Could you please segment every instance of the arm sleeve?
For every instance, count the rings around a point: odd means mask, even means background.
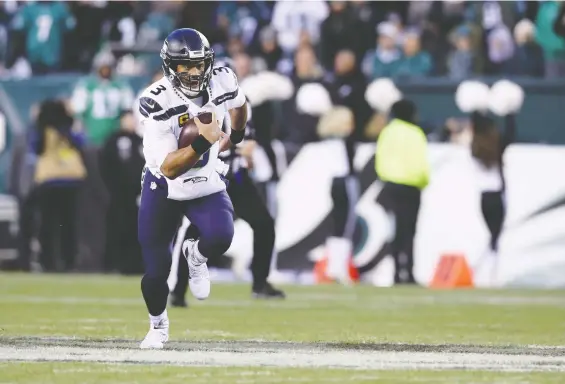
[[[237,94],[234,98],[226,102],[228,110],[242,107],[245,103],[246,99],[240,87],[238,86],[236,90]]]
[[[160,168],[168,154],[177,150],[178,148],[178,142],[172,130],[164,123],[156,121],[151,118],[143,118],[140,123],[144,132],[143,141],[143,151],[148,163],[151,162]]]

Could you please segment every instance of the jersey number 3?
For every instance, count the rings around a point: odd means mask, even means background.
[[[229,72],[228,68],[224,67],[215,67],[217,68],[213,68],[212,72],[214,76],[221,72],[224,72],[229,73]]]
[[[156,95],[156,96],[160,94],[161,92],[166,90],[166,87],[162,85],[159,85],[156,89],[149,91],[153,94]]]

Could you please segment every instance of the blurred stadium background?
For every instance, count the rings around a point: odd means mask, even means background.
[[[258,144],[253,153],[253,178],[269,200],[276,223],[276,255],[270,279],[274,283],[291,285],[288,302],[263,304],[243,300],[238,281],[250,281],[248,267],[252,254],[252,232],[247,224],[237,219],[235,240],[226,256],[214,265],[213,279],[228,283],[209,304],[198,304],[186,313],[173,311],[173,317],[188,320],[173,332],[173,339],[217,342],[246,340],[353,343],[360,349],[407,352],[452,352],[457,344],[464,353],[540,354],[526,345],[554,346],[562,356],[565,343],[564,303],[565,264],[565,4],[559,1],[404,1],[391,2],[259,1],[210,2],[146,1],[2,1],[0,7],[0,271],[0,354],[0,360],[43,360],[17,354],[35,346],[96,348],[96,340],[117,340],[117,348],[133,346],[145,328],[143,303],[137,293],[138,279],[119,275],[141,275],[142,264],[135,240],[135,217],[142,161],[141,134],[136,125],[135,96],[161,74],[159,52],[163,41],[174,28],[193,27],[209,38],[218,59],[232,58],[241,86],[249,92]],[[419,122],[429,141],[431,181],[423,193],[415,240],[414,275],[420,286],[431,286],[443,256],[460,256],[474,273],[468,287],[499,289],[444,292],[414,288],[376,289],[394,285],[390,245],[395,231],[378,197],[383,185],[374,171],[375,142],[388,120],[385,94],[371,98],[367,89],[376,79],[390,78],[396,90],[417,105]],[[97,370],[91,366],[0,364],[0,382],[89,382],[85,372],[96,382],[140,382],[151,377],[176,382],[183,377],[193,384],[212,377],[214,382],[408,382],[559,382],[559,374],[442,373],[361,375],[321,373],[299,364],[305,371],[222,370],[160,373],[158,368],[142,367]],[[507,211],[497,256],[487,258],[489,234],[481,212],[480,197],[470,149],[473,138],[469,112],[455,98],[459,85],[468,80],[491,86],[503,78],[512,81],[523,89],[524,102],[516,113],[516,134],[504,157]],[[310,82],[324,85],[331,105],[348,107],[356,118],[352,136],[356,144],[354,163],[360,185],[352,260],[364,286],[350,289],[338,286],[303,287],[320,281],[313,268],[325,255],[324,244],[331,231],[331,181],[345,164],[317,129],[322,115],[297,106],[297,91]],[[55,207],[35,191],[38,184],[37,128],[42,101],[62,99],[73,118],[73,133],[84,142],[80,161],[87,175],[76,196],[56,203],[76,219],[76,233],[63,235],[41,229]],[[42,249],[56,236],[64,238],[54,254],[46,256]],[[182,343],[175,348],[193,351],[225,347]],[[552,365],[546,370],[563,371],[565,361],[538,363]],[[76,251],[65,246],[66,235],[77,237]],[[519,362],[505,365],[506,369],[536,370]],[[275,77],[273,72],[290,80],[292,92]],[[395,369],[380,360],[369,368]],[[448,368],[469,368],[466,361]],[[498,370],[478,363],[476,369]],[[109,317],[101,329],[95,324]],[[77,343],[60,342],[70,336]],[[504,119],[492,114],[501,127]],[[316,348],[338,348],[316,343]],[[251,316],[258,323],[245,325]],[[445,345],[431,350],[425,345]],[[348,368],[368,368],[352,364]]]

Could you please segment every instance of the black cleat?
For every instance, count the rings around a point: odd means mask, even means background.
[[[185,298],[183,297],[178,297],[172,294],[170,296],[170,304],[172,307],[187,308],[188,306],[188,304]]]
[[[255,287],[252,290],[252,297],[256,299],[285,299],[285,295],[283,291],[276,289],[269,283],[266,283],[259,288]]]

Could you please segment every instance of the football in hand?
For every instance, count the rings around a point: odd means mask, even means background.
[[[191,118],[181,127],[181,131],[178,140],[178,148],[184,148],[190,146],[194,140],[198,137],[199,131],[194,121],[194,118]],[[208,112],[205,112],[198,115],[199,120],[204,124],[210,124],[212,121],[212,113]]]

